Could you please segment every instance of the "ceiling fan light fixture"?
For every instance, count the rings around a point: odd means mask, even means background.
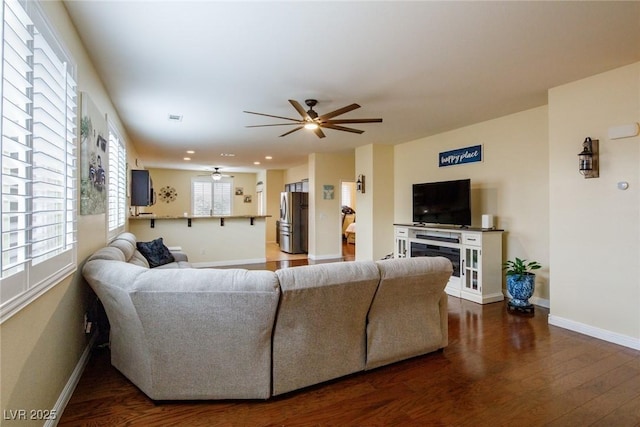
[[[211,177],[214,181],[218,181],[222,179],[222,175],[218,167],[214,168],[214,172],[212,172]]]
[[[317,104],[317,100],[311,99],[305,100],[305,104],[310,108],[307,112],[298,101],[289,99],[289,103],[291,104],[301,117],[299,118],[293,118],[250,111],[243,111],[246,113],[286,120],[287,122],[281,123],[245,126],[252,128],[271,126],[297,126],[279,136],[283,137],[305,128],[314,132],[318,138],[324,138],[325,135],[322,129],[328,129],[348,132],[361,134],[365,131],[344,126],[344,124],[369,123],[378,123],[382,122],[382,118],[371,118],[335,119],[333,118],[354,110],[361,106],[354,103],[330,112],[320,115],[312,108]]]

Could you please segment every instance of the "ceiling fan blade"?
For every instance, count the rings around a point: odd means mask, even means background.
[[[294,100],[289,100],[290,104],[294,107],[304,120],[311,120],[311,119],[300,103]]]
[[[320,127],[316,127],[318,128],[314,129],[314,133],[320,138],[324,138],[325,136],[325,135],[322,131]]]
[[[323,121],[339,115],[344,114],[361,107],[359,105],[355,103],[350,105],[349,105],[339,109],[322,115],[318,117],[318,120]]]
[[[246,113],[263,116],[277,118],[293,121],[298,122],[300,122],[300,119],[296,119],[285,117],[267,114],[254,112],[248,111],[244,111],[242,112]]]
[[[250,125],[244,127],[248,128],[263,127],[280,126],[299,125],[302,123],[298,121],[297,122],[291,123],[270,124],[258,125]]]
[[[287,132],[279,136],[282,137],[283,137],[292,133],[296,131],[304,128],[304,126],[299,126],[294,129]]]
[[[329,123],[324,123],[319,125],[322,127],[337,130],[350,132],[355,133],[362,134],[364,131],[356,129],[336,125]]]
[[[329,120],[324,123],[334,124],[338,124],[359,123],[379,123],[383,121],[381,118],[371,118],[367,119],[341,119]]]

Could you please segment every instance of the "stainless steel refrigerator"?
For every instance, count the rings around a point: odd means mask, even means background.
[[[308,249],[308,193],[300,192],[282,192],[280,200],[279,242],[281,251],[293,254],[303,253],[307,253]]]

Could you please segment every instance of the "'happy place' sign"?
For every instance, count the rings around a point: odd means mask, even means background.
[[[473,146],[444,152],[439,153],[439,167],[443,167],[462,164],[482,161],[482,146],[480,145]]]

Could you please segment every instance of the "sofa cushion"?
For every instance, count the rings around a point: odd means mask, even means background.
[[[102,248],[98,250],[89,257],[87,261],[96,260],[105,260],[126,262],[125,256],[121,250],[115,247],[108,246]]]
[[[372,261],[355,261],[301,266],[276,270],[282,294],[273,336],[273,394],[277,395],[363,370],[365,366],[366,350],[366,316],[378,284],[380,276],[377,266]]]
[[[380,274],[380,283],[368,315],[367,330],[367,369],[371,369],[401,360],[431,352],[446,346],[448,341],[447,330],[447,297],[444,289],[452,273],[451,261],[443,257],[416,257],[407,259],[392,259],[376,261]]]
[[[155,267],[157,269],[176,269],[193,268],[191,264],[187,261],[177,261],[165,264]]]
[[[126,301],[130,299],[135,317],[120,320],[128,329],[140,328],[140,335],[145,338],[136,342],[124,343],[110,351],[126,355],[131,352],[131,347],[148,347],[148,370],[144,373],[153,379],[147,388],[140,388],[154,400],[193,399],[265,399],[271,396],[271,338],[280,292],[277,278],[274,272],[237,269],[148,269],[136,277],[133,283],[122,283],[120,287],[126,287],[127,295],[119,295]],[[125,373],[127,368],[142,369],[128,360],[120,359],[119,369]]]
[[[133,256],[130,258],[129,263],[139,266],[148,268],[150,267],[149,263],[139,250],[135,249]]]
[[[122,238],[119,236],[111,242],[108,246],[117,248],[122,251],[125,259],[128,263],[130,261],[136,250],[136,242],[128,239]]]
[[[153,268],[155,267],[174,262],[175,260],[168,248],[164,245],[162,236],[159,238],[149,242],[137,242],[136,246],[142,255],[146,258],[149,263],[149,267]]]

